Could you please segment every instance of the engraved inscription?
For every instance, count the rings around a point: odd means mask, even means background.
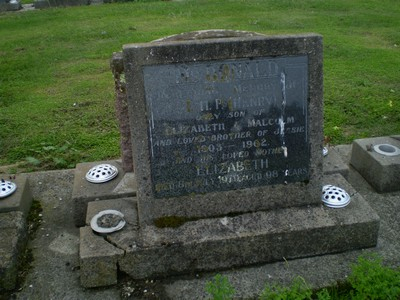
[[[149,142],[152,180],[154,196],[159,198],[246,188],[274,184],[283,184],[307,180],[309,176],[309,152],[307,115],[308,81],[308,56],[289,56],[284,57],[244,59],[163,65],[145,66],[143,70],[149,129]]]

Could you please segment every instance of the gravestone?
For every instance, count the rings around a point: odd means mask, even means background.
[[[131,116],[131,128],[134,150],[134,165],[141,166],[136,172],[138,187],[139,220],[141,224],[151,224],[160,218],[175,216],[189,218],[209,217],[237,213],[306,205],[319,203],[322,177],[322,48],[321,37],[316,35],[270,38],[254,34],[232,37],[232,32],[223,38],[216,39],[210,38],[210,32],[204,32],[205,39],[188,41],[172,41],[167,39],[148,44],[125,45],[124,56],[128,98]]]
[[[0,0],[0,12],[5,11],[16,11],[21,9],[22,8],[21,1],[19,0]]]
[[[73,6],[90,5],[90,0],[35,0],[34,2],[34,6],[36,9],[40,9],[52,7],[66,7]]]
[[[88,225],[81,228],[80,258],[81,262],[81,282],[86,288],[117,283],[117,268],[136,279],[230,268],[295,258],[347,251],[376,245],[380,219],[339,173],[323,176],[323,110],[322,37],[314,34],[286,36],[267,36],[246,32],[215,30],[187,33],[166,38],[149,43],[124,45],[122,54],[114,54],[124,65],[119,78],[125,78],[132,146],[132,153],[137,191],[135,199],[113,199],[90,202],[86,224],[101,210],[118,208],[125,216],[126,224],[124,228],[105,237],[95,235]],[[323,206],[321,200],[322,187],[325,183],[342,187],[353,196],[350,204],[343,209],[330,209]]]

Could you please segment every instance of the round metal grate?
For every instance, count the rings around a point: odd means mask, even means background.
[[[15,192],[15,191],[17,187],[15,183],[1,179],[0,186],[0,198],[4,198],[10,195]]]
[[[374,150],[378,153],[387,156],[396,156],[400,154],[400,149],[397,147],[393,145],[389,144],[379,144],[374,146]]]
[[[104,210],[95,215],[91,220],[90,224],[92,229],[96,232],[103,234],[107,233],[111,233],[117,231],[121,229],[125,226],[126,222],[124,219],[124,215],[120,212],[116,210]]]
[[[92,168],[87,172],[86,176],[86,180],[92,183],[104,183],[109,181],[116,177],[118,174],[118,170],[115,166],[108,164],[101,164]]]
[[[322,200],[326,206],[333,208],[341,208],[347,206],[350,202],[350,197],[348,193],[344,190],[341,188],[331,185],[324,185],[322,191]]]

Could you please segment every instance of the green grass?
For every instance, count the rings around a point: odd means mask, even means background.
[[[0,165],[13,164],[31,158],[32,169],[46,169],[72,167],[77,163],[119,157],[119,132],[114,110],[113,80],[109,66],[109,60],[113,52],[121,50],[125,43],[146,42],[168,35],[194,30],[220,28],[253,31],[268,34],[315,32],[324,35],[324,67],[325,133],[334,144],[349,143],[355,138],[400,134],[400,7],[397,0],[295,0],[188,0],[179,2],[167,1],[114,3],[97,6],[89,6],[29,11],[21,13],[1,13],[0,19]]]
[[[346,282],[341,282],[336,285],[318,290],[313,291],[304,278],[299,276],[295,277],[289,286],[285,286],[277,282],[266,283],[264,288],[255,299],[266,300],[309,300],[313,299],[324,300],[364,300],[369,299],[374,300],[379,300],[400,299],[400,268],[395,269],[385,266],[381,257],[374,253],[370,253],[362,255],[358,258],[357,263],[351,265],[351,272]],[[236,291],[229,281],[227,277],[217,274],[212,280],[207,282],[205,286],[206,292],[215,300],[226,300],[235,299]]]

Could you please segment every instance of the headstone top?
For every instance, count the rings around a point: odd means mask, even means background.
[[[212,30],[205,30],[189,32],[173,35],[161,38],[152,42],[160,42],[177,41],[200,40],[211,39],[215,39],[241,37],[245,37],[266,36],[259,33],[243,31],[218,29],[214,29]]]

